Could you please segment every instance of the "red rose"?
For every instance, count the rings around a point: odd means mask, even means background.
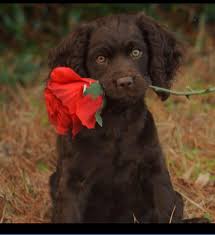
[[[73,137],[81,130],[82,126],[89,128],[94,128],[96,123],[95,115],[100,109],[102,105],[103,101],[103,96],[101,95],[94,97],[90,94],[84,95],[83,92],[85,88],[89,88],[91,84],[92,84],[98,81],[88,78],[82,78],[76,73],[71,69],[67,67],[58,67],[52,70],[50,77],[52,78],[48,82],[47,86],[45,89],[45,98],[47,110],[50,122],[54,125],[56,130],[58,134],[65,134],[71,128]]]

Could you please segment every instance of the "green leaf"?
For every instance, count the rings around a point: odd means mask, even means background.
[[[212,220],[212,216],[208,213],[206,213],[202,216],[207,219],[211,222]]]
[[[96,112],[95,116],[97,124],[98,123],[102,128],[103,122],[101,115],[101,112]]]
[[[96,83],[92,83],[89,88],[86,88],[85,92],[84,90],[84,95],[86,95],[90,94],[95,98],[96,98],[101,95],[103,94],[103,90],[101,86],[98,82],[94,82]]]
[[[46,172],[50,169],[49,168],[46,164],[46,162],[45,164],[42,160],[38,160],[36,164],[37,169],[41,172]]]

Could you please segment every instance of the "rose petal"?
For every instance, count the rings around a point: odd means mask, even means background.
[[[51,76],[53,82],[61,83],[66,84],[72,82],[83,82],[89,84],[93,82],[95,82],[95,80],[88,78],[81,78],[75,71],[68,67],[55,67],[57,68],[53,69],[50,75],[50,78]]]
[[[84,84],[80,82],[77,83],[65,84],[58,85],[60,84],[56,83],[50,83],[48,86],[48,87],[53,93],[56,97],[62,101],[62,104],[68,108],[70,113],[71,114],[75,113],[77,101],[83,97],[83,86]]]
[[[47,87],[45,90],[45,98],[48,115],[50,122],[54,125],[57,132],[57,133],[61,134],[65,134],[68,130],[69,128],[72,124],[70,116],[68,111],[62,104],[52,93]]]
[[[102,104],[103,97],[101,96],[100,96],[95,99],[93,98],[89,95],[85,96],[77,102],[76,113],[78,117],[81,121],[83,125],[90,129],[95,127],[96,120],[95,117],[95,113],[101,108]]]
[[[55,67],[57,68],[53,69],[50,75],[51,78],[53,82],[62,83],[64,84],[69,83],[72,81],[80,81],[81,78],[80,77],[75,71],[67,67]]]
[[[73,137],[75,137],[81,129],[82,128],[82,124],[80,120],[75,113],[73,116],[72,114],[72,121],[73,125],[72,130]]]

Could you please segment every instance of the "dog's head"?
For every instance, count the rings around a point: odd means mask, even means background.
[[[119,15],[104,17],[90,23],[80,25],[54,49],[50,52],[49,59],[49,64],[51,68],[58,66],[69,66],[82,76],[99,80],[103,87],[107,96],[111,99],[115,100],[134,101],[143,97],[149,84],[166,88],[170,88],[172,80],[179,65],[182,54],[177,41],[174,36],[149,17],[143,13],[135,15],[123,14]],[[162,100],[168,99],[168,94],[164,93],[158,93]]]

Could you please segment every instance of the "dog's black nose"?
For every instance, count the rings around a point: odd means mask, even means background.
[[[132,86],[134,81],[133,79],[134,78],[129,76],[127,77],[123,77],[118,79],[117,82],[117,86],[120,87],[126,87],[124,88],[128,87],[131,87]]]

